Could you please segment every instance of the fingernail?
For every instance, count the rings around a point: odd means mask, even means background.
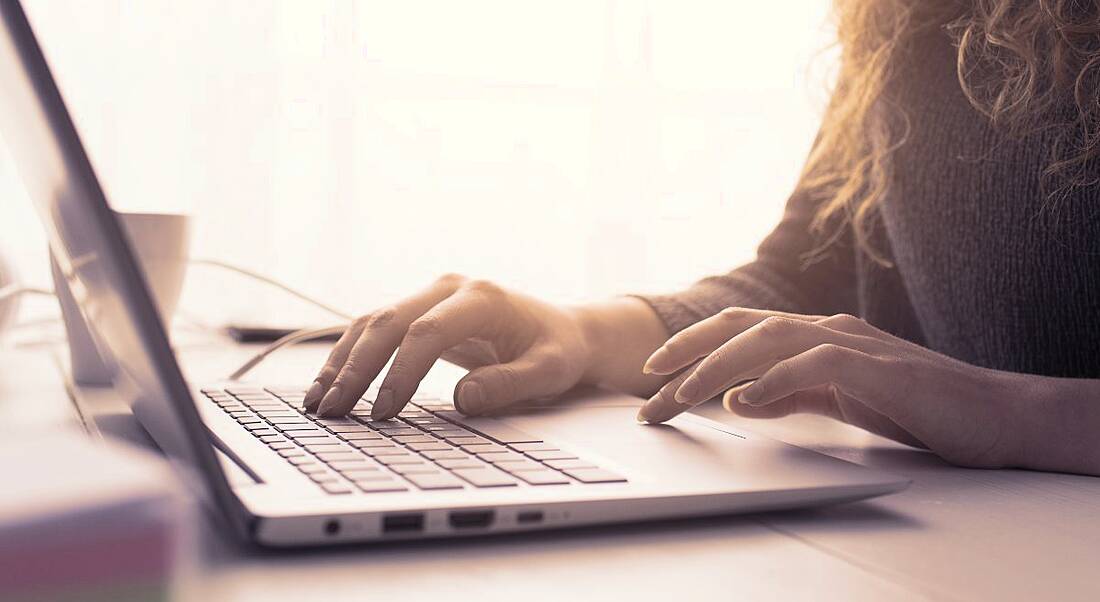
[[[372,408],[371,418],[375,420],[387,419],[393,408],[393,391],[387,388],[379,390]]]
[[[656,368],[660,367],[661,363],[667,361],[669,353],[664,347],[661,347],[652,354],[648,359],[643,368],[643,374],[652,374]]]
[[[310,408],[320,400],[325,388],[320,381],[314,381],[314,382],[309,389],[304,398],[304,405],[306,408]]]
[[[742,391],[738,396],[738,401],[743,404],[748,405],[752,405],[759,401],[758,391],[753,387],[749,387]]]
[[[480,412],[484,410],[485,398],[483,387],[478,383],[474,381],[464,383],[459,390],[460,405],[459,408],[463,413],[471,414]]]
[[[692,376],[686,379],[677,390],[674,396],[675,399],[678,403],[685,404],[695,401],[695,396],[698,395],[700,386],[698,380]]]
[[[341,387],[338,385],[333,385],[324,396],[318,408],[318,415],[325,416],[330,411],[340,404],[341,398]]]
[[[644,405],[638,412],[635,419],[637,423],[642,424],[646,424],[650,423],[644,414]]]

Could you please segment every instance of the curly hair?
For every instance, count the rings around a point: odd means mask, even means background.
[[[1047,149],[1050,159],[1040,176],[1045,194],[1054,200],[1076,189],[1100,184],[1100,0],[833,0],[841,57],[837,81],[816,143],[804,169],[801,185],[822,201],[813,225],[819,231],[836,222],[852,230],[860,247],[879,262],[889,263],[869,242],[877,206],[888,191],[891,170],[890,155],[906,141],[910,127],[904,111],[883,93],[896,74],[894,68],[911,39],[930,28],[942,28],[956,44],[959,83],[968,101],[997,128],[1010,136],[1021,137],[1041,131],[1053,132],[1054,148]]]

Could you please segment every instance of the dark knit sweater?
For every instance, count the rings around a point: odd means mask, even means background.
[[[1096,187],[1076,189],[1054,206],[1040,188],[1040,173],[1050,160],[1051,133],[1012,137],[995,129],[964,97],[956,75],[955,50],[945,32],[936,32],[919,38],[887,93],[908,115],[912,128],[908,141],[892,156],[893,173],[887,197],[882,202],[873,242],[891,258],[892,268],[874,262],[846,237],[831,247],[826,260],[808,265],[804,256],[821,243],[808,226],[818,207],[797,189],[788,202],[783,219],[758,249],[757,260],[724,275],[707,278],[677,294],[645,297],[673,333],[730,305],[811,314],[853,313],[884,330],[974,365],[1023,373],[1094,378],[1100,376],[1100,192]]]

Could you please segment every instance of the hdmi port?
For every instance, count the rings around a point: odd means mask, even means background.
[[[487,528],[492,524],[495,515],[493,510],[478,510],[476,511],[455,511],[450,513],[449,518],[449,524],[455,529],[478,528]]]

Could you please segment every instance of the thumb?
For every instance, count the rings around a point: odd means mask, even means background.
[[[570,379],[564,358],[559,354],[544,350],[534,349],[510,362],[474,369],[457,384],[454,396],[456,409],[467,415],[477,415],[498,410],[518,402],[559,394],[569,389],[577,379]]]

